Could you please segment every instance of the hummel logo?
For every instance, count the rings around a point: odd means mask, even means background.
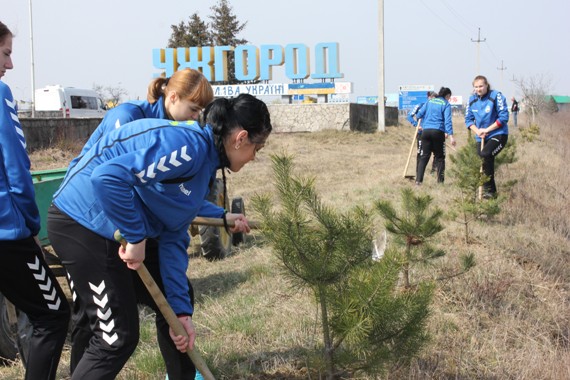
[[[191,194],[191,190],[187,190],[182,183],[181,185],[180,183],[179,188],[181,191],[181,192],[187,196],[189,196]]]
[[[183,146],[180,151],[176,150],[170,153],[169,157],[164,156],[159,159],[158,164],[154,162],[149,165],[146,169],[136,173],[136,175],[142,183],[146,183],[148,179],[153,179],[157,175],[156,170],[163,172],[169,171],[174,167],[178,167],[183,164],[183,161],[188,162],[192,159],[187,153],[187,146]]]
[[[48,308],[54,310],[58,310],[60,305],[61,301],[57,295],[57,290],[53,285],[51,279],[47,275],[46,269],[42,266],[40,262],[38,257],[36,256],[33,263],[27,263],[28,267],[35,273],[32,273],[37,282],[38,286],[42,292],[43,298],[47,301],[46,304]]]
[[[115,333],[111,336],[105,332],[101,335],[103,335],[103,339],[110,345],[112,345],[118,338],[118,337],[117,333]]]

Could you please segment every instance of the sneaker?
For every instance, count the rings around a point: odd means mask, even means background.
[[[195,380],[204,380],[204,379],[200,372],[196,369],[196,373]],[[167,373],[165,380],[169,380],[168,374]]]
[[[485,192],[482,197],[484,198],[482,199],[493,199],[497,198],[497,193]]]

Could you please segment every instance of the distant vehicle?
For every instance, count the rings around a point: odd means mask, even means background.
[[[53,85],[35,90],[35,111],[61,111],[62,117],[71,118],[103,117],[106,111],[106,107],[95,90],[87,89],[83,89],[72,87],[63,87],[59,85]]]

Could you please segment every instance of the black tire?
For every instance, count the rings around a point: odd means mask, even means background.
[[[201,241],[202,255],[207,259],[211,261],[224,259],[225,257],[229,256],[231,252],[232,240],[231,234],[226,231],[223,227],[199,226],[199,232]],[[210,191],[208,198],[209,201],[214,203],[221,207],[228,209],[228,200],[224,199],[223,182],[221,179],[216,179]]]
[[[240,213],[245,215],[245,208],[243,199],[241,197],[237,197],[232,199],[231,212],[234,213]],[[236,233],[232,234],[232,243],[234,246],[238,246],[240,244],[244,242],[245,237],[243,232],[239,232],[241,233]]]
[[[18,317],[18,332],[17,344],[20,357],[24,365],[26,364],[30,346],[30,340],[32,336],[33,331],[33,327],[26,314],[22,312],[19,312]]]
[[[0,292],[0,363],[5,364],[9,361],[15,361],[19,357],[25,365],[25,361],[29,348],[29,338],[31,337],[32,327],[25,313],[15,310],[17,315],[17,324],[10,324],[8,313],[8,308],[13,306],[8,306],[8,301]]]
[[[8,315],[8,308],[7,301],[4,296],[0,293],[0,359],[4,365],[9,361],[13,361],[16,359],[18,352],[16,326],[11,324],[10,323]]]

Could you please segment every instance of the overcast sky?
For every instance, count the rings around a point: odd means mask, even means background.
[[[400,85],[418,84],[450,87],[455,95],[468,96],[478,65],[494,87],[509,97],[521,95],[511,79],[543,76],[550,85],[551,94],[570,95],[570,52],[568,48],[570,0],[543,0],[539,2],[525,2],[514,0],[453,1],[449,0],[384,0],[385,93],[397,93]],[[90,89],[95,84],[106,86],[120,86],[127,90],[129,99],[145,98],[148,83],[159,70],[152,66],[152,48],[165,48],[171,33],[171,25],[186,19],[196,11],[206,22],[216,0],[186,1],[167,0],[155,1],[146,0],[92,1],[68,0],[32,0],[35,88],[56,84]],[[353,83],[352,98],[377,95],[379,58],[378,47],[378,0],[288,0],[284,1],[258,0],[229,0],[234,12],[242,22],[247,20],[247,26],[239,37],[247,39],[251,45],[304,43],[311,51],[319,42],[339,42],[341,79]],[[29,0],[0,0],[0,18],[16,35],[13,44],[13,60],[15,67],[1,79],[10,85],[16,99],[31,100],[31,52]],[[285,67],[274,68],[273,82],[289,82],[285,76]]]

